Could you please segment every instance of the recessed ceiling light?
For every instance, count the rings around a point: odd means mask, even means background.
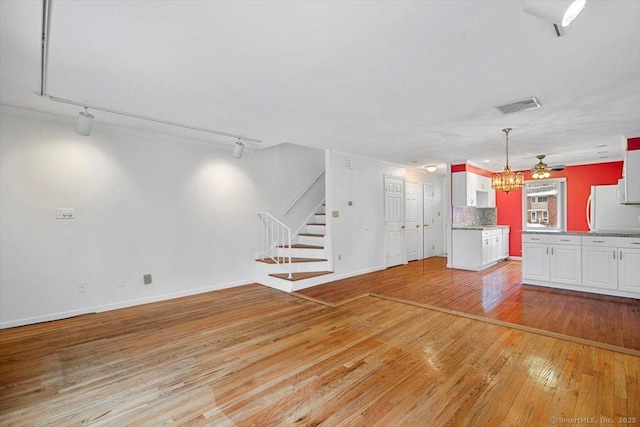
[[[603,144],[595,146],[595,148],[602,148],[606,147],[606,144]]]
[[[419,162],[416,160],[412,160],[411,162],[412,164],[416,164]]]
[[[428,172],[432,173],[436,171],[438,167],[437,165],[429,165],[425,166],[425,168]]]
[[[490,160],[486,159],[487,160],[483,160],[484,163],[490,163]]]

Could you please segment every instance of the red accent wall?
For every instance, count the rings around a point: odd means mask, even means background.
[[[617,184],[618,180],[622,175],[623,161],[615,162],[570,166],[559,172],[552,172],[551,178],[560,178],[565,177],[567,182],[567,230],[572,231],[589,231],[585,216],[586,204],[592,185],[606,185]],[[510,255],[520,257],[521,253],[522,213],[522,190],[508,192],[496,192],[497,222],[501,225],[507,225],[511,226],[510,243]],[[531,179],[531,172],[525,171],[525,180]]]
[[[627,139],[627,149],[628,151],[635,150],[640,150],[640,137],[636,138],[631,138]]]
[[[483,176],[491,178],[493,175],[493,173],[489,171],[476,167],[470,164],[457,164],[455,165],[451,165],[451,173],[468,171]]]

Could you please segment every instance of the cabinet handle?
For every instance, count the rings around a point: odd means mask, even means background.
[[[623,258],[623,253],[621,249],[619,252],[619,260],[622,260]]]
[[[636,245],[640,245],[640,242],[630,242],[631,244]]]
[[[551,251],[551,255],[555,254],[554,253],[554,250],[552,246]]]
[[[547,246],[546,251],[547,256],[549,253],[549,249]]]
[[[541,239],[537,238],[530,238],[530,240],[538,241]]]
[[[616,257],[616,251],[614,248],[613,253],[613,258],[615,261]]]
[[[595,240],[591,243],[605,243],[605,241],[601,240]]]
[[[571,240],[569,239],[560,239],[560,241],[564,242],[568,242]]]

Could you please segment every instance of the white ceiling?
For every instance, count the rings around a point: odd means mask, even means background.
[[[535,154],[546,154],[548,164],[579,164],[622,159],[623,136],[640,136],[640,1],[587,0],[587,7],[559,39],[551,24],[523,12],[523,1],[321,2],[137,1],[52,1],[47,94],[108,108],[258,138],[267,146],[287,142],[321,148],[330,148],[409,166],[470,160],[495,171],[504,167],[504,127],[510,127],[510,164],[517,169],[530,168],[536,161]],[[73,116],[81,109],[34,95],[40,88],[40,62],[41,2],[0,0],[0,103]],[[205,135],[97,111],[95,121],[233,143],[232,139]],[[538,97],[543,108],[504,116],[494,106],[533,96]]]

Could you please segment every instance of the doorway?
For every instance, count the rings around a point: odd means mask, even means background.
[[[405,246],[404,203],[404,179],[391,176],[385,176],[385,205],[386,267],[390,267],[403,264],[405,259]]]
[[[423,229],[424,233],[423,254],[423,258],[429,258],[435,255],[435,234],[437,227],[435,227],[435,198],[434,185],[428,183],[423,185],[423,204],[424,208],[423,213]]]
[[[420,198],[419,192],[420,188],[418,183],[407,182],[405,194],[405,212],[406,258],[407,262],[419,259],[422,243],[422,232],[421,234],[422,224]]]

